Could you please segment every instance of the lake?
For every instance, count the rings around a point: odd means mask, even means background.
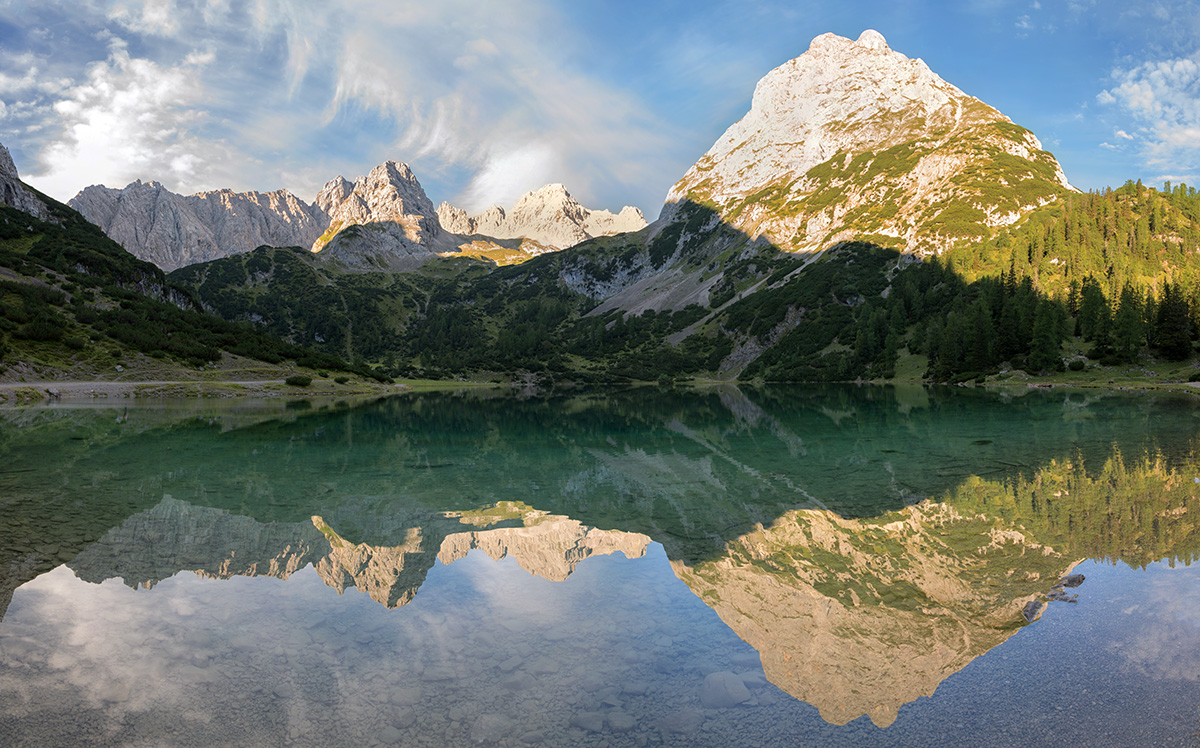
[[[1200,463],[1200,401],[1185,396],[1034,389],[1002,393],[963,388],[819,386],[728,388],[692,391],[634,387],[526,397],[495,391],[409,394],[372,402],[202,402],[0,409],[0,746],[1196,746],[1200,720]]]

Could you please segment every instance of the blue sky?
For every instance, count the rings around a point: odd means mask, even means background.
[[[389,158],[409,162],[435,204],[445,199],[470,210],[512,203],[519,194],[549,182],[562,182],[588,207],[617,209],[632,203],[653,219],[670,187],[748,107],[755,83],[770,69],[803,53],[814,36],[829,31],[855,39],[865,27],[881,31],[893,49],[924,60],[940,76],[1031,129],[1058,158],[1072,183],[1083,189],[1117,186],[1127,179],[1200,183],[1200,0],[995,0],[847,2],[678,0],[128,0],[0,0],[0,141],[10,148],[25,181],[64,201],[91,183],[120,187],[135,179],[155,179],[182,193],[219,188],[269,190],[284,187],[310,202],[323,182],[339,174],[352,179]]]

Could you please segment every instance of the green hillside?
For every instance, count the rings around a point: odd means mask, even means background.
[[[393,376],[544,375],[560,381],[616,381],[690,377],[809,381],[923,377],[936,381],[954,381],[1021,369],[1033,375],[1152,360],[1189,360],[1200,306],[1200,196],[1184,185],[1160,191],[1130,183],[1116,191],[1070,195],[1035,211],[990,239],[924,260],[870,243],[842,242],[817,254],[792,254],[746,236],[700,204],[681,205],[674,221],[656,231],[595,240],[505,268],[469,258],[439,259],[408,273],[345,273],[304,250],[268,248],[176,271],[170,277],[227,320],[255,321],[289,341],[380,366]],[[656,305],[644,301],[662,292],[670,301]]]
[[[337,371],[354,369],[363,375],[375,375],[364,367],[351,367],[336,356],[289,344],[250,324],[228,321],[204,312],[195,295],[171,283],[159,268],[132,256],[74,210],[37,193],[50,210],[52,220],[46,223],[6,205],[0,205],[0,372],[16,363],[49,374],[67,372],[106,379],[116,367],[140,355],[161,361],[160,371],[195,369],[231,356],[271,364],[287,363]]]

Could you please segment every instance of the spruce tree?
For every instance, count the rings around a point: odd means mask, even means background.
[[[1153,335],[1154,345],[1164,357],[1170,360],[1180,361],[1189,358],[1192,352],[1192,326],[1187,302],[1177,284],[1168,283],[1164,283],[1163,294],[1158,304]]]
[[[1114,316],[1113,327],[1113,339],[1114,353],[1120,360],[1130,362],[1136,360],[1145,339],[1143,314],[1141,294],[1127,281],[1121,290],[1120,305]]]
[[[1061,306],[1050,299],[1043,299],[1037,305],[1035,313],[1032,344],[1027,363],[1027,370],[1033,373],[1044,371],[1061,371],[1064,367],[1059,353],[1062,339],[1063,321],[1063,314]]]

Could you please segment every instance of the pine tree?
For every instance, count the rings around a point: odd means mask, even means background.
[[[1192,326],[1187,302],[1177,284],[1165,283],[1162,296],[1158,304],[1153,335],[1155,347],[1169,360],[1181,361],[1190,357],[1192,350]]]
[[[1064,367],[1059,353],[1062,339],[1063,321],[1063,311],[1060,305],[1049,299],[1043,299],[1036,306],[1032,343],[1028,359],[1027,369],[1032,373],[1043,371],[1061,371]]]
[[[1113,327],[1113,341],[1114,353],[1121,361],[1135,361],[1145,339],[1144,325],[1141,294],[1128,282],[1122,288],[1119,307],[1114,316]]]

